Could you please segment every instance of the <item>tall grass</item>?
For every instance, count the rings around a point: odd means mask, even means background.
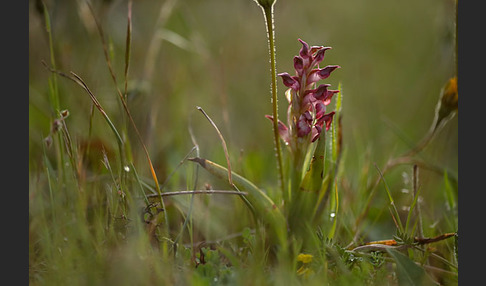
[[[144,3],[135,1],[56,3],[46,2],[41,14],[30,6],[29,248],[29,282],[33,285],[287,285],[360,285],[457,284],[458,269],[457,252],[457,80],[455,72],[454,43],[454,3],[412,1],[406,6],[380,1],[384,14],[357,1],[354,7],[328,1],[278,1],[262,1],[264,19],[253,1],[168,1],[161,3]],[[339,89],[328,108],[336,112],[329,130],[304,153],[301,174],[292,169],[292,156],[279,138],[277,120],[270,124],[264,115],[272,113],[274,119],[287,117],[284,92],[277,91],[277,72],[292,71],[292,57],[301,49],[297,39],[333,47],[324,62],[338,63],[342,68],[328,80]],[[414,35],[414,54],[404,46]],[[315,192],[300,192],[295,186]]]

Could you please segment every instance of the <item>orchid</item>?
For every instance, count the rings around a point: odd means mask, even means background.
[[[302,45],[298,55],[294,57],[293,62],[294,62],[295,76],[285,72],[278,74],[282,79],[284,85],[289,88],[285,93],[289,104],[287,115],[287,125],[280,121],[278,123],[280,137],[291,150],[294,154],[300,149],[305,149],[311,143],[316,141],[320,136],[324,128],[329,131],[335,111],[326,113],[326,106],[329,105],[333,96],[339,90],[329,90],[330,84],[321,84],[316,87],[316,83],[320,80],[328,78],[333,71],[341,67],[337,65],[329,65],[319,69],[319,63],[323,61],[325,52],[332,47],[316,46],[310,47],[304,40],[298,39]],[[273,116],[267,115],[267,118],[273,121]]]

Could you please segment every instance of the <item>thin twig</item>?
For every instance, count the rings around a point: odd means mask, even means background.
[[[446,233],[430,238],[426,238],[414,237],[414,244],[405,244],[399,245],[397,241],[393,239],[387,240],[375,241],[369,242],[363,245],[351,249],[351,251],[377,251],[389,249],[400,249],[414,247],[417,245],[421,245],[433,243],[437,242],[453,237],[457,235],[457,233]]]
[[[400,250],[405,249],[411,247],[411,245],[394,245],[376,244],[368,244],[360,246],[359,246],[352,249],[351,251],[362,252],[381,251],[385,251],[388,249]]]
[[[206,194],[210,195],[213,194],[236,195],[240,195],[245,196],[249,194],[246,192],[239,191],[223,190],[195,190],[193,191],[182,191],[166,192],[162,193],[163,197],[179,195],[188,195],[195,194],[193,195]],[[158,197],[158,194],[150,194],[146,196],[149,198],[155,197]]]
[[[191,149],[185,156],[178,164],[173,171],[169,174],[162,184],[160,188],[163,189],[170,180],[172,177],[176,172],[189,157],[197,148],[196,146],[195,146],[191,148]]]
[[[227,148],[226,142],[225,142],[224,138],[221,133],[217,126],[212,120],[201,107],[197,106],[197,109],[203,113],[203,114],[215,129],[221,141],[225,156],[226,157],[228,173],[228,180],[230,185],[233,185],[232,178],[231,166],[230,161],[229,154]]]

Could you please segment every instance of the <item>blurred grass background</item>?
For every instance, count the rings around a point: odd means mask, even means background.
[[[196,106],[202,106],[220,128],[228,144],[234,170],[243,174],[263,188],[274,186],[276,182],[274,147],[270,123],[263,115],[271,114],[269,65],[266,34],[261,10],[252,0],[160,1],[133,1],[133,26],[129,82],[130,92],[128,105],[144,138],[160,180],[164,180],[193,146],[187,127],[191,124],[201,151],[201,156],[224,165],[224,154],[215,131],[197,110]],[[297,39],[301,38],[311,45],[332,46],[321,65],[336,64],[341,66],[326,82],[336,89],[340,81],[343,86],[343,140],[345,156],[341,209],[351,225],[361,207],[365,183],[374,179],[377,173],[372,163],[383,166],[389,158],[404,152],[420,139],[429,129],[441,88],[455,74],[454,51],[454,0],[411,1],[361,0],[339,1],[292,1],[278,0],[275,6],[277,71],[293,73],[293,56],[297,54],[301,46]],[[51,18],[57,69],[66,72],[73,71],[84,79],[116,124],[122,124],[120,104],[107,68],[96,27],[84,1],[65,1],[45,0]],[[49,61],[49,48],[43,17],[39,9],[39,1],[30,0],[29,5],[29,169],[31,181],[40,180],[35,175],[44,172],[42,145],[55,115],[49,103],[47,80],[50,74],[41,64],[41,60]],[[113,66],[122,90],[126,33],[127,1],[91,1],[110,45]],[[61,108],[71,111],[67,123],[73,138],[80,146],[87,140],[91,102],[82,89],[65,79],[59,78]],[[426,215],[425,234],[434,235],[444,231],[448,224],[442,225],[445,198],[443,177],[426,170],[421,170],[420,176]],[[442,131],[421,155],[426,161],[457,174],[458,156],[457,116]],[[371,239],[385,239],[394,234],[394,227],[386,208],[387,197],[380,191],[373,203],[365,233]],[[410,205],[410,195],[401,190],[410,189],[411,167],[399,167],[385,176],[399,207]],[[115,154],[117,146],[104,121],[95,110],[92,136]],[[145,157],[134,134],[131,140],[134,164],[142,176],[150,177]],[[284,119],[286,111],[285,88],[279,79],[279,113]],[[149,47],[154,39],[160,39],[160,48],[150,55]],[[171,182],[174,188],[187,179],[176,176]],[[101,154],[91,160],[101,169]],[[343,223],[344,233],[349,232],[350,225]]]
[[[261,10],[251,1],[174,1],[170,6],[164,1],[134,1],[132,53],[129,78],[133,91],[129,105],[145,138],[153,159],[164,174],[167,166],[174,166],[192,146],[187,128],[196,105],[203,107],[223,131],[235,163],[241,151],[244,158],[257,161],[250,177],[257,182],[264,180],[275,182],[271,124],[264,119],[264,114],[271,114],[269,84],[267,44]],[[300,48],[299,37],[313,45],[332,46],[322,64],[339,64],[342,68],[326,81],[336,88],[340,81],[343,85],[343,143],[348,153],[346,172],[350,178],[361,172],[360,163],[366,158],[382,166],[390,156],[405,151],[408,145],[400,136],[413,143],[418,141],[429,128],[441,87],[454,73],[453,48],[454,1],[408,1],[403,3],[386,1],[277,1],[275,14],[278,72],[292,72],[292,59]],[[92,18],[82,1],[45,1],[51,14],[56,58],[59,70],[75,72],[85,80],[112,117],[118,118],[118,100],[103,55],[101,44]],[[41,140],[49,131],[49,120],[53,113],[47,101],[47,78],[49,74],[39,62],[43,59],[49,61],[48,44],[42,17],[35,9],[35,1],[30,1],[29,36],[29,148],[31,165],[39,161]],[[94,6],[112,46],[114,68],[122,85],[126,26],[126,1],[93,1]],[[91,102],[81,89],[60,78],[61,108],[70,110],[69,124],[75,127],[74,136],[80,140],[87,134]],[[457,173],[457,120],[453,120],[426,151],[427,159]],[[192,122],[203,157],[224,159],[217,136],[200,114],[194,114]],[[147,59],[147,52],[161,8],[172,7],[159,34],[162,39],[159,50],[153,59]],[[95,114],[94,135],[109,146],[111,139],[101,118]],[[286,111],[285,88],[279,80],[279,112],[284,117]],[[147,82],[146,69],[153,64],[153,74]]]

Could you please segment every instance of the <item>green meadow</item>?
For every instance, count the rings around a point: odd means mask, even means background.
[[[457,1],[362,1],[215,0],[115,1],[29,1],[29,285],[458,285],[458,115],[456,21]],[[328,93],[317,93],[323,83]]]

